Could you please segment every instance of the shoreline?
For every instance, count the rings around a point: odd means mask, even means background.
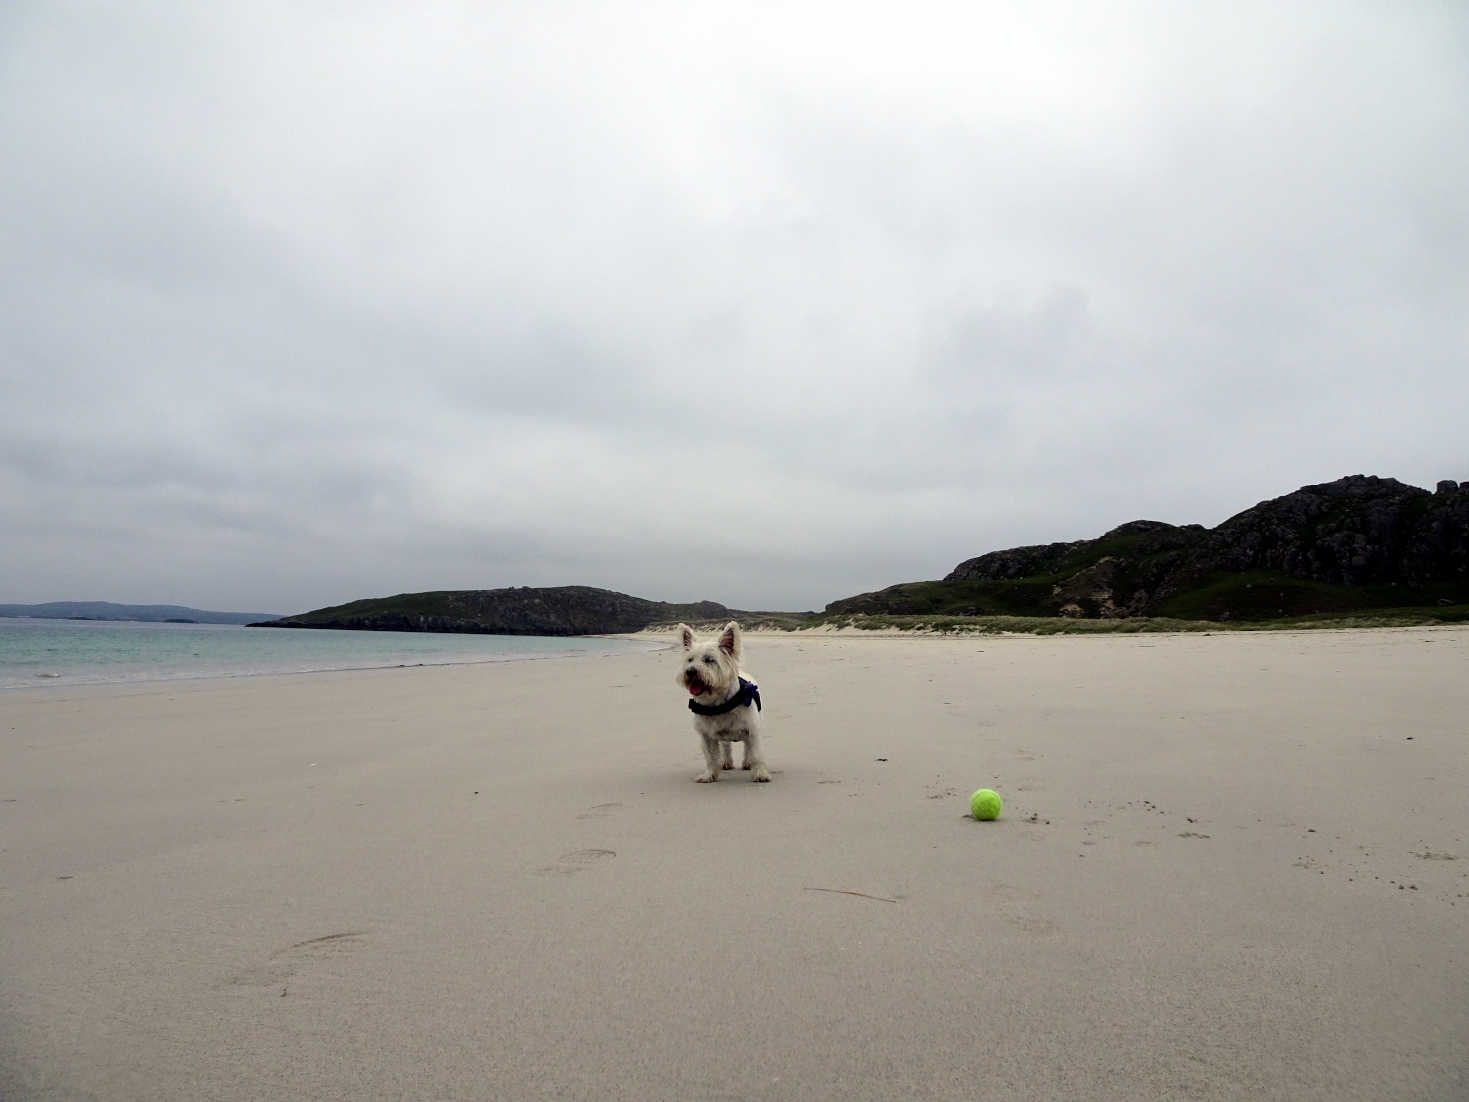
[[[171,684],[199,680],[232,680],[368,670],[488,664],[568,657],[650,647],[647,641],[609,636],[493,636],[470,634],[441,638],[442,633],[408,632],[310,631],[276,642],[277,636],[246,632],[247,625],[209,624],[173,624],[149,621],[53,621],[34,618],[22,629],[6,632],[0,621],[0,697],[11,692],[84,686]]]
[[[228,673],[183,674],[169,677],[83,680],[65,680],[58,675],[35,675],[37,684],[0,685],[0,700],[4,693],[43,690],[130,688],[145,689],[200,682],[231,682],[273,678],[295,678],[360,673],[365,674],[402,670],[470,667],[528,662],[555,661],[608,656],[582,653],[534,655],[529,654],[438,662],[397,663],[382,665],[330,667],[307,669]]]

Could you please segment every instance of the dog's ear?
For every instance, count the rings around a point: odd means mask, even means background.
[[[694,634],[691,628],[686,624],[680,623],[677,629],[678,637],[684,650],[686,651],[691,649],[694,641]]]
[[[720,650],[734,659],[738,662],[741,656],[742,646],[741,630],[736,622],[730,621],[725,627],[719,638],[718,645]]]

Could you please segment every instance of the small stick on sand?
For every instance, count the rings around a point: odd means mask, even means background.
[[[861,892],[841,889],[835,889],[819,887],[812,887],[808,886],[804,890],[843,894],[879,901],[893,903],[899,902],[895,899],[876,896]]]

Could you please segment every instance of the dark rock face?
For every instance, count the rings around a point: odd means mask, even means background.
[[[1272,570],[1294,578],[1346,587],[1410,585],[1469,579],[1469,493],[1459,488],[1434,494],[1387,477],[1352,475],[1330,483],[1305,486],[1295,492],[1259,504],[1223,522],[1175,564],[1175,568],[1160,583],[1149,606],[1212,575]]]
[[[1469,579],[1469,482],[1460,483],[1455,493],[1440,491],[1403,539],[1400,570],[1405,580],[1418,583],[1436,579]]]
[[[1199,545],[1207,531],[1199,525],[1177,526],[1158,521],[1136,520],[1118,526],[1097,539],[1029,546],[993,552],[961,563],[943,580],[996,581],[1059,573],[1066,575],[1109,555],[1139,560]]]
[[[1163,522],[1147,520],[1138,520],[1119,525],[1101,537],[1101,541],[1127,539],[1136,554],[1148,554],[1197,546],[1208,531],[1198,524],[1177,526]]]
[[[711,601],[677,606],[590,587],[573,586],[548,588],[513,587],[500,589],[407,594],[318,610],[254,626],[557,636],[634,632],[654,621],[674,619],[710,620],[732,615],[726,607]]]
[[[1303,487],[1291,494],[1262,503],[1225,521],[1211,533],[1193,568],[1206,571],[1277,570],[1290,575],[1334,584],[1355,585],[1399,580],[1405,551],[1434,495],[1391,479],[1354,475],[1330,483]]]
[[[944,580],[949,581],[965,580],[986,581],[1009,580],[1053,572],[1068,553],[1080,546],[1080,542],[1025,546],[993,552],[961,562]]]
[[[961,563],[943,581],[997,582],[1050,577],[1050,598],[1037,613],[1110,618],[1142,614],[1187,553],[1207,539],[1207,530],[1198,525],[1177,526],[1158,521],[1138,520],[1121,524],[1097,539],[1023,547],[990,553]]]
[[[1243,511],[1213,529],[1140,520],[1118,526],[1097,539],[1019,547],[962,561],[941,583],[927,583],[921,608],[910,599],[919,587],[911,584],[834,602],[827,610],[928,614],[937,611],[1017,611],[999,607],[1007,588],[1048,586],[1049,597],[1032,598],[1027,614],[1111,617],[1161,614],[1164,605],[1232,576],[1283,577],[1299,590],[1302,584],[1351,589],[1405,587],[1404,593],[1383,600],[1404,604],[1434,601],[1405,590],[1434,586],[1440,603],[1469,600],[1469,483],[1442,481],[1433,493],[1389,478],[1354,475],[1333,482],[1308,486]],[[1342,601],[1322,595],[1321,604],[1342,608]],[[950,601],[935,593],[935,587],[949,587]],[[1266,605],[1259,594],[1243,604]]]

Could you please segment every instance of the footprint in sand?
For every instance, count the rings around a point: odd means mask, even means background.
[[[272,954],[271,960],[284,960],[298,963],[326,959],[352,953],[363,947],[367,935],[366,931],[346,931],[309,939],[293,944]]]
[[[354,930],[330,934],[298,942],[271,953],[264,963],[252,967],[228,979],[227,985],[272,988],[279,986],[283,997],[287,992],[287,983],[303,969],[322,962],[354,953],[364,947],[368,936],[367,932]]]
[[[568,852],[561,855],[555,865],[543,866],[535,871],[544,875],[560,875],[567,876],[574,875],[616,856],[616,851],[602,848],[588,848]]]
[[[604,818],[623,807],[622,803],[615,802],[596,804],[576,816],[578,820],[584,820]]]
[[[1051,935],[1060,932],[1060,926],[1055,922],[1047,918],[1031,914],[1012,914],[1005,916],[1005,921],[1014,927],[1024,932],[1040,936]]]

